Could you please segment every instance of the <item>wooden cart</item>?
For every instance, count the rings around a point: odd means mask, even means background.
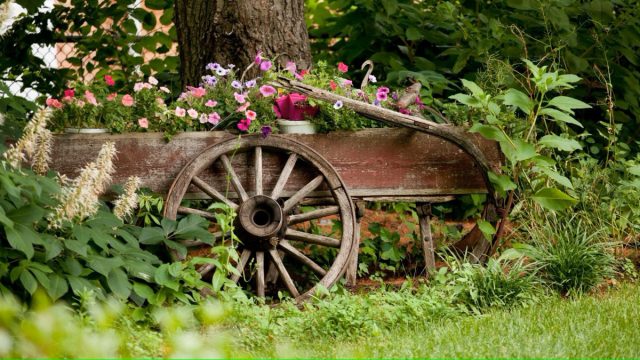
[[[273,135],[263,138],[259,135],[238,136],[225,132],[198,132],[179,134],[167,143],[159,133],[76,135],[60,135],[55,138],[53,169],[73,177],[85,163],[94,160],[103,142],[114,141],[118,151],[114,182],[123,183],[129,175],[141,177],[144,186],[159,194],[166,194],[165,216],[174,219],[185,214],[196,214],[214,220],[211,213],[196,205],[206,201],[184,202],[189,199],[207,199],[225,203],[236,210],[235,230],[243,242],[237,246],[241,258],[236,267],[242,275],[231,277],[259,296],[274,295],[277,289],[285,289],[293,296],[301,300],[311,296],[319,285],[329,289],[346,271],[348,280],[354,282],[360,232],[359,221],[364,201],[417,201],[427,266],[431,267],[435,264],[429,226],[429,205],[450,200],[462,194],[489,193],[483,217],[487,218],[494,214],[495,202],[486,172],[500,165],[500,153],[496,144],[451,128],[444,130],[454,135],[441,135],[442,129],[424,131],[420,122],[404,128],[389,128],[310,135]],[[331,235],[314,233],[305,225],[322,218],[338,220]],[[464,240],[477,257],[487,253],[491,243],[478,236]],[[215,271],[212,265],[197,269],[206,277]],[[189,241],[188,246],[202,246],[196,241]],[[317,260],[312,254],[323,257],[325,262]],[[479,160],[473,153],[484,156]]]

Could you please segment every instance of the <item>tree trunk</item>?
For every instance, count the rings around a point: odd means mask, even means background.
[[[205,65],[211,62],[217,62],[224,66],[232,63],[242,70],[251,63],[259,50],[266,56],[272,58],[279,55],[278,62],[281,66],[288,60],[295,61],[301,69],[311,66],[310,45],[304,17],[304,0],[175,0],[175,24],[177,32],[181,64],[180,73],[183,85],[198,85],[201,81],[201,77],[205,72]]]

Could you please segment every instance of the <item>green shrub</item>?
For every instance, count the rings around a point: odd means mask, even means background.
[[[537,269],[548,286],[564,294],[573,293],[582,293],[591,290],[605,279],[614,275],[615,261],[612,251],[614,243],[606,242],[603,238],[604,232],[602,228],[587,227],[578,214],[571,217],[553,216],[540,225],[529,224],[526,228],[532,239],[532,244],[516,244],[516,248],[531,258],[533,267]]]

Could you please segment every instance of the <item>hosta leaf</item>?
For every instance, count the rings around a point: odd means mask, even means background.
[[[139,238],[139,242],[143,244],[150,245],[158,244],[166,239],[165,234],[163,230],[159,228],[151,227],[145,227],[141,232]]]
[[[562,210],[572,206],[577,203],[577,199],[570,196],[558,189],[554,188],[544,188],[535,193],[532,198],[538,203],[542,206],[547,209],[554,210]]]
[[[107,278],[107,282],[111,290],[119,297],[124,299],[129,297],[131,290],[131,285],[126,274],[121,268],[117,268],[112,270],[109,274]]]

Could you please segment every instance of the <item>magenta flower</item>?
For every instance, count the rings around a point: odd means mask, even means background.
[[[234,92],[234,97],[237,102],[241,104],[245,103],[246,101],[246,94],[242,94]]]
[[[195,119],[198,118],[198,112],[194,109],[189,109],[188,111],[187,109],[187,113],[191,118]]]
[[[217,105],[217,101],[213,100],[208,100],[204,105],[208,107],[215,107]]]
[[[63,101],[68,101],[66,102],[73,100],[71,99],[75,96],[75,92],[74,89],[66,89],[64,92]]]
[[[306,96],[298,93],[291,93],[277,98],[273,107],[274,112],[278,118],[290,120],[303,120],[314,116],[319,112],[319,108],[308,104]]]
[[[134,102],[134,100],[132,96],[128,94],[127,94],[123,96],[121,100],[122,105],[129,107],[133,106]]]
[[[256,64],[259,65],[262,61],[262,51],[258,51],[257,55],[256,53],[255,59],[254,59]]]
[[[219,122],[221,118],[219,114],[216,112],[212,112],[214,113],[209,114],[208,118],[208,122],[214,125],[217,125]]]
[[[138,119],[138,122],[139,126],[145,129],[147,129],[149,124],[148,121],[148,119],[143,117],[143,118]]]
[[[186,115],[186,111],[185,109],[178,106],[177,106],[175,110],[175,115],[179,117],[184,117]]]
[[[267,85],[264,85],[260,87],[259,90],[262,95],[262,96],[266,97],[274,95],[277,92],[275,88],[271,86]]]
[[[237,123],[237,128],[242,131],[248,131],[251,121],[251,120],[246,118],[241,120],[240,120],[238,124]]]
[[[381,102],[384,101],[386,101],[388,96],[387,93],[381,92],[377,92],[376,97],[377,100]]]
[[[272,133],[272,129],[270,126],[266,125],[261,127],[261,134],[262,138],[266,138],[267,137]]]
[[[388,94],[390,90],[389,89],[388,87],[382,86],[377,89],[377,93],[383,93]]]
[[[255,111],[249,110],[248,109],[245,113],[245,116],[250,120],[255,120],[257,115]]]
[[[260,70],[263,71],[268,71],[272,66],[272,65],[271,61],[267,60],[265,60],[260,63]]]
[[[343,73],[346,73],[348,70],[348,66],[342,62],[339,62],[338,65],[338,70]]]
[[[114,86],[115,84],[115,82],[112,76],[108,75],[105,75],[104,78],[105,82],[107,85],[108,86]]]

